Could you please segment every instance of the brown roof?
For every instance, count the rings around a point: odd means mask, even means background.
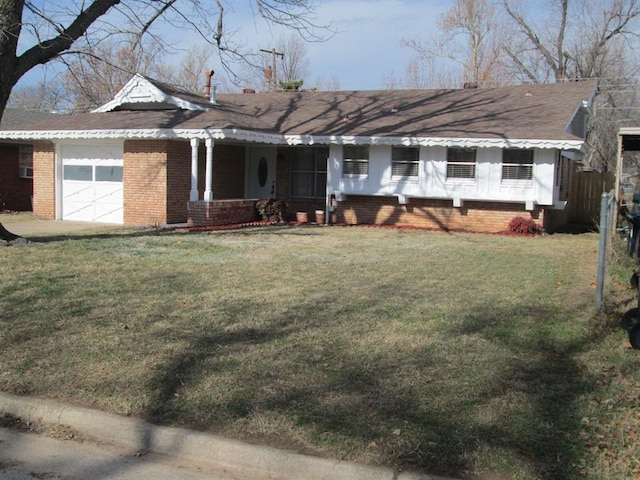
[[[206,111],[168,110],[138,111],[119,111],[62,116],[53,122],[47,121],[19,130],[45,130],[178,129],[238,129],[268,133],[291,135],[474,138],[574,140],[578,138],[564,130],[582,101],[590,100],[596,86],[594,81],[479,89],[435,90],[405,90],[230,94],[218,94],[217,99],[218,104]]]

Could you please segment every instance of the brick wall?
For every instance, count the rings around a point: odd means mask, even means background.
[[[251,199],[237,199],[233,200],[216,200],[212,202],[196,201],[198,202],[189,202],[189,214],[188,223],[195,226],[218,225],[223,225],[252,222],[256,220],[255,205],[255,200]]]
[[[214,149],[214,166],[213,185],[214,199],[239,199],[244,198],[245,184],[245,171],[246,147],[234,145],[225,145],[215,144]]]
[[[123,173],[124,195],[124,223],[129,225],[167,223],[167,153],[169,140],[129,140],[124,143],[124,162]]]
[[[17,145],[0,145],[0,210],[3,209],[17,211],[26,211],[32,209],[31,197],[33,190],[33,179],[19,178],[19,155],[20,147]]]
[[[543,225],[544,211],[540,210],[528,212],[523,204],[488,202],[477,202],[465,201],[461,208],[454,208],[451,200],[409,199],[408,205],[400,205],[395,197],[377,197],[348,195],[342,202],[338,202],[332,221],[350,224],[376,224],[420,227],[447,230],[461,230],[492,233],[506,230],[511,219],[517,216],[534,219],[539,225]]]
[[[34,170],[33,187],[34,196],[33,201],[33,210],[36,215],[49,219],[55,219],[55,146],[52,142],[44,141],[35,141],[33,149],[33,166]]]
[[[184,141],[166,141],[167,149],[167,168],[166,213],[166,217],[163,223],[183,223],[187,221],[188,217],[188,211],[187,207],[190,196],[191,184],[191,147],[190,142]],[[199,176],[204,177],[204,159],[199,166]],[[203,195],[204,185],[204,180],[203,185],[200,191],[200,195]]]

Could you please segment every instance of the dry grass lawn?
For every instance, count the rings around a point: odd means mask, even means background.
[[[273,226],[197,233],[126,230],[57,239],[0,249],[4,274],[0,281],[0,391],[56,398],[164,424],[185,426],[314,454],[462,477],[523,479],[632,478],[640,473],[636,426],[640,426],[638,353],[625,347],[625,333],[616,326],[616,317],[629,306],[631,295],[621,279],[610,283],[618,293],[608,316],[594,311],[598,235],[559,235],[531,238],[367,228]]]

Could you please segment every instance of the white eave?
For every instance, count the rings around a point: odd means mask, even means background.
[[[492,148],[529,148],[552,149],[581,151],[585,141],[578,139],[572,140],[477,138],[419,137],[342,136],[328,135],[287,135],[258,132],[242,129],[110,129],[108,130],[61,130],[39,131],[0,131],[0,138],[10,140],[43,140],[58,141],[62,140],[167,139],[229,139],[250,142],[278,145],[303,145],[324,144],[367,145],[426,146]]]
[[[127,107],[127,109],[136,109],[147,110],[173,108],[187,110],[196,110],[203,111],[208,109],[205,107],[168,94],[153,84],[140,74],[135,74],[110,102],[92,111],[94,113],[100,113],[112,111],[122,107]]]

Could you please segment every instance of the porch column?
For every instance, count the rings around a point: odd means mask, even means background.
[[[205,184],[204,201],[211,202],[214,197],[212,189],[213,179],[213,151],[214,143],[213,139],[208,138],[205,140],[206,152],[206,159]]]
[[[198,173],[198,155],[199,139],[193,137],[190,142],[191,146],[191,180],[190,201],[198,201],[199,194],[197,189]]]

